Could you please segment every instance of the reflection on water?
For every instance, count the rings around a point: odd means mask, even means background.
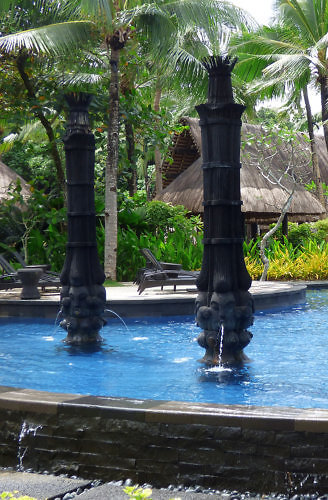
[[[71,356],[89,356],[95,353],[101,353],[105,355],[114,351],[114,349],[107,346],[106,344],[100,342],[93,344],[92,343],[77,345],[70,345],[68,344],[56,347],[56,352],[60,353],[61,352],[65,352]]]
[[[212,369],[199,369],[199,375],[198,380],[202,383],[209,383],[219,385],[240,385],[251,382],[252,377],[248,367],[244,366],[244,367],[222,368],[218,370]]]
[[[211,368],[203,368],[199,369],[200,374],[199,379],[200,382],[223,383],[227,383],[231,384],[238,383],[246,378],[249,378],[249,373],[246,367],[235,367],[231,368],[219,366],[216,366]]]

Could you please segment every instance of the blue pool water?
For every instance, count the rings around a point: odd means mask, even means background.
[[[101,348],[88,353],[65,345],[61,342],[66,333],[52,322],[45,320],[15,319],[0,319],[0,385],[30,388],[47,391],[141,398],[233,404],[322,408],[328,408],[328,326],[328,292],[309,291],[307,295],[307,304],[277,312],[257,314],[252,328],[253,340],[245,350],[251,361],[243,367],[221,372],[210,370],[197,361],[204,353],[195,340],[200,331],[192,317],[149,318],[126,320],[128,329],[118,320],[110,319],[108,325],[101,331],[105,341]]]

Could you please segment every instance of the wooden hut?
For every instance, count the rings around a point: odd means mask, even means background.
[[[24,179],[7,166],[0,160],[0,202],[8,198],[8,191],[10,186],[16,184],[17,180],[19,180],[22,188],[21,194],[25,198],[29,197],[31,193],[29,186]]]
[[[168,159],[163,164],[163,192],[155,198],[176,205],[184,205],[191,213],[203,213],[203,189],[201,147],[201,134],[198,118],[183,118],[182,123],[187,126],[183,132],[174,136]],[[277,220],[288,195],[282,187],[273,184],[260,172],[255,160],[259,154],[264,155],[258,149],[256,141],[249,145],[246,140],[241,152],[241,198],[243,202],[242,210],[245,216],[245,223],[249,225],[267,225]],[[300,168],[295,172],[298,178],[291,206],[288,215],[288,220],[298,222],[315,221],[324,216],[325,210],[315,197],[301,185],[311,180],[310,146],[300,133],[297,147],[299,156],[302,152],[302,161],[296,162]],[[287,149],[280,146],[278,140],[275,149],[275,154],[267,161],[271,162],[270,169],[276,172],[282,172],[289,159]],[[328,157],[323,138],[318,141],[319,162],[323,180],[328,183]],[[264,132],[258,125],[242,124],[242,139],[250,136],[257,137]],[[289,179],[284,177],[283,182],[284,186],[291,187],[293,183]]]

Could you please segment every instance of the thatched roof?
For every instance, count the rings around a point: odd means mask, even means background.
[[[17,180],[19,179],[22,189],[21,193],[24,198],[30,196],[30,191],[29,186],[24,179],[7,166],[0,160],[0,202],[8,197],[8,190],[11,185],[15,185]]]
[[[170,159],[163,164],[164,188],[163,193],[156,198],[175,205],[179,204],[183,205],[190,211],[194,213],[203,213],[203,188],[201,148],[201,133],[197,118],[183,118],[183,124],[190,126],[179,135],[175,135],[170,153]],[[260,172],[254,160],[258,154],[256,143],[245,146],[241,153],[241,196],[243,203],[242,209],[245,214],[246,222],[268,223],[276,220],[288,195],[282,188],[269,182]],[[288,213],[289,220],[300,221],[307,221],[316,220],[324,213],[324,209],[317,199],[299,183],[296,187],[291,207]],[[300,135],[299,139],[303,157],[307,155],[308,159],[297,174],[302,183],[309,181],[311,177],[310,164],[310,151],[309,146],[305,139]],[[277,154],[273,156],[271,168],[277,171],[286,165],[288,152],[285,148],[277,146]],[[328,158],[323,140],[318,143],[319,159],[323,180],[326,174],[328,182]],[[246,137],[250,135],[259,136],[261,132],[261,127],[243,123],[242,130],[242,136]],[[287,178],[283,180],[285,186],[291,185]]]

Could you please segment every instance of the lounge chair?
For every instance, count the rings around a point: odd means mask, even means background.
[[[2,254],[0,254],[0,267],[3,272],[0,276],[0,289],[5,289],[18,288],[22,287],[21,281],[18,277],[16,270]],[[39,285],[43,290],[47,287],[54,287],[59,288],[61,285],[60,281],[59,274],[51,271],[46,268],[49,266],[40,265],[28,266],[21,257],[17,258],[18,254],[13,252],[13,254],[16,258],[23,268],[42,268],[44,272],[39,281]]]
[[[47,275],[59,277],[61,273],[55,272],[50,270],[50,265],[48,264],[43,264],[27,265],[23,257],[20,253],[13,250],[9,251],[7,256],[7,260],[8,262],[8,258],[11,262],[14,258],[17,262],[17,263],[21,265],[21,267],[26,268],[31,268],[38,267],[42,268]]]
[[[17,275],[17,273],[12,274],[4,273],[0,275],[0,290],[6,290],[14,288],[21,288],[22,284]]]
[[[172,285],[176,291],[176,285],[185,285],[190,286],[195,285],[199,273],[197,272],[183,270],[181,264],[162,262],[157,260],[153,253],[148,249],[141,249],[140,251],[146,260],[146,267],[139,270],[136,277],[135,282],[138,286],[138,293],[140,294],[147,288],[160,286],[162,290],[164,286]]]

